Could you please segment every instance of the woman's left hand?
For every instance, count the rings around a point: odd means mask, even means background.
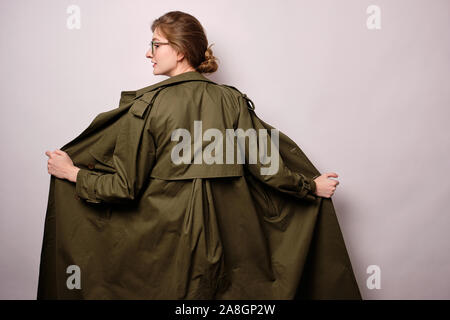
[[[76,182],[76,178],[79,170],[81,170],[78,167],[74,166],[73,162],[67,153],[61,150],[57,149],[53,152],[47,151],[44,153],[49,157],[48,162],[48,173],[62,179],[68,179],[69,181]]]

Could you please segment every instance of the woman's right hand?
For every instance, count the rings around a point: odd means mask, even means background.
[[[315,179],[314,180],[316,184],[316,190],[315,194],[318,196],[322,197],[329,198],[333,195],[336,189],[336,187],[339,183],[339,181],[333,179],[329,179],[329,177],[338,177],[337,173],[332,172],[328,172],[330,173],[325,173],[321,175]]]

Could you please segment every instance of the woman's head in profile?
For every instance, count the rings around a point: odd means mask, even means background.
[[[208,41],[204,29],[198,20],[191,15],[180,11],[171,11],[153,21],[151,28],[153,35],[152,42],[149,49],[146,54],[146,57],[151,59],[153,66],[153,75],[161,75],[174,76],[189,71],[197,71],[201,73],[213,73],[218,69],[217,58],[214,56],[210,45],[208,48]]]

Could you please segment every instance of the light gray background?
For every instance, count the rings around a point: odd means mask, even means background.
[[[153,76],[151,62],[144,56],[152,36],[150,25],[154,19],[171,10],[185,11],[197,17],[205,28],[214,53],[220,60],[219,71],[209,77],[214,81],[236,86],[253,100],[258,116],[295,140],[321,173],[332,171],[338,173],[340,183],[333,198],[340,224],[358,282],[364,299],[450,299],[449,212],[449,140],[450,2],[445,0],[321,1],[122,1],[0,0],[1,60],[1,152],[0,299],[35,299],[49,183],[45,151],[59,148],[82,132],[97,114],[117,107],[121,90],[134,90],[164,80],[166,76]],[[81,7],[81,30],[68,30],[66,8],[73,3]],[[381,30],[369,30],[366,25],[368,6],[373,4],[381,7]],[[381,268],[381,289],[369,289],[366,284],[370,264]]]

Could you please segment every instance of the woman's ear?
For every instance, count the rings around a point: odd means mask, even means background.
[[[177,61],[179,62],[183,60],[185,56],[184,53],[180,52],[177,51]]]

